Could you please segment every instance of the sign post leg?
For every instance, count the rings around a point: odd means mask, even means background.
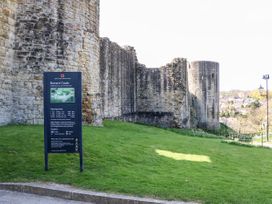
[[[83,158],[82,151],[80,151],[80,172],[83,172]]]
[[[46,151],[45,156],[45,171],[48,171],[48,153]]]

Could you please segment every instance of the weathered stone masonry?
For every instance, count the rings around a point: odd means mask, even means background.
[[[176,59],[171,63],[167,64],[167,65],[160,68],[147,68],[143,66],[139,66],[137,72],[137,108],[138,118],[137,120],[141,122],[154,124],[166,127],[173,127],[186,128],[190,127],[190,116],[188,100],[188,91],[187,68],[187,59]]]
[[[12,80],[13,82],[12,74],[13,58],[14,54],[13,45],[15,37],[15,28],[17,4],[15,0],[2,0],[0,3],[0,124],[7,124],[11,122],[12,118],[13,97],[12,86]]]
[[[5,0],[0,3],[1,9],[1,25],[6,33],[2,35],[1,42],[1,51],[5,60],[0,62],[1,84],[1,92],[5,90],[12,90],[8,93],[0,93],[1,99],[2,97],[0,110],[1,116],[0,123],[3,124],[11,122],[18,123],[29,123],[34,124],[43,122],[42,75],[43,71],[79,71],[83,72],[83,87],[84,91],[83,100],[83,117],[86,122],[97,124],[102,124],[101,112],[99,78],[99,0],[93,0],[22,0],[18,1],[12,0]]]
[[[187,59],[175,59],[172,63],[160,68],[148,68],[138,63],[135,50],[131,47],[127,47],[123,48],[112,42],[107,38],[102,38],[100,44],[101,48],[100,55],[100,64],[102,103],[103,118],[123,119],[129,121],[138,122],[168,127],[179,127],[181,128],[190,127],[190,111],[188,98]]]
[[[219,127],[219,63],[202,61],[190,63],[185,59],[179,57],[172,62],[160,68],[147,68],[138,62],[136,52],[133,47],[122,47],[106,38],[99,38],[99,0],[1,0],[0,5],[0,125],[11,123],[18,123],[39,124],[43,122],[43,94],[42,75],[44,71],[81,71],[83,75],[83,116],[84,122],[102,126],[102,118],[122,119],[129,121],[139,122],[167,127],[176,127],[180,128],[197,127],[213,129]]]
[[[112,42],[107,38],[102,38],[100,44],[101,48],[100,55],[100,77],[102,101],[102,112],[104,118],[117,118],[122,116],[128,114],[136,112],[136,69],[137,63],[136,52],[132,47],[128,47],[122,48],[117,44]]]
[[[219,64],[214,62],[200,61],[189,63],[186,59],[182,58],[174,59],[171,63],[159,68],[147,68],[143,65],[138,63],[135,50],[131,47],[127,48],[122,48],[117,44],[112,42],[107,38],[101,39],[100,64],[102,104],[103,118],[122,119],[128,121],[138,122],[166,127],[175,127],[182,128],[197,127],[211,129],[215,129],[219,127]]]
[[[190,83],[189,87],[191,95],[191,122],[193,127],[197,127],[210,129],[214,129],[219,128],[219,64],[215,62],[205,61],[196,61],[192,62],[188,70],[188,76]]]

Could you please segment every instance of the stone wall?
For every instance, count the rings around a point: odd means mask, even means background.
[[[190,115],[188,99],[188,91],[187,64],[187,60],[178,58],[174,60],[170,63],[163,67],[159,68],[147,68],[144,66],[139,66],[137,72],[137,107],[138,119],[141,122],[152,123],[156,124],[160,126],[166,126],[165,124],[169,124],[167,126],[183,128],[189,127]],[[154,121],[155,122],[151,122],[153,117]]]
[[[2,125],[10,123],[12,119],[12,107],[13,101],[12,96],[13,98],[12,89],[12,75],[13,57],[14,53],[13,49],[15,34],[15,23],[17,4],[16,0],[1,0],[0,3],[0,125]]]
[[[48,1],[30,0],[21,0],[18,4],[15,30],[15,51],[13,73],[14,77],[13,84],[13,108],[13,122],[18,123],[43,123],[43,116],[42,75],[44,71],[81,71],[83,74],[83,117],[85,122],[93,123],[98,125],[102,123],[100,101],[99,72],[99,0],[52,0]]]
[[[190,81],[189,89],[191,96],[191,126],[196,127],[208,129],[214,129],[219,128],[219,68],[219,64],[215,62],[205,61],[196,61],[192,62],[188,70],[189,81]]]
[[[178,127],[180,128],[189,127],[190,123],[190,114],[188,90],[187,68],[188,64],[186,59],[177,59],[163,67],[159,68],[148,68],[138,63],[135,50],[131,47],[122,48],[117,44],[112,42],[107,38],[102,38],[100,42],[100,71],[103,118],[120,119],[127,121],[137,122],[165,127]]]
[[[137,60],[135,50],[131,47],[127,47],[123,48],[116,44],[112,42],[107,38],[102,38],[100,44],[101,49],[100,54],[100,73],[101,83],[102,105],[103,118],[113,118],[120,117],[124,115],[132,113],[136,111],[136,68]]]
[[[108,39],[99,37],[99,0],[0,0],[0,125],[11,123],[17,123],[36,124],[43,123],[43,87],[42,80],[44,71],[81,71],[83,75],[83,116],[84,122],[102,126],[102,118],[117,118],[129,121],[139,122],[167,127],[176,127],[180,128],[199,127],[213,129],[219,127],[219,63],[201,61],[192,63],[189,67],[186,59],[179,58],[163,67],[157,68],[148,68],[138,63],[135,50],[131,47],[121,47]]]

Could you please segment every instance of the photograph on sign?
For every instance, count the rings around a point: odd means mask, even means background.
[[[50,88],[50,103],[75,103],[75,89],[73,88]]]

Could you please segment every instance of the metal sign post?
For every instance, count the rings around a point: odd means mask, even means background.
[[[82,141],[82,80],[80,72],[45,72],[44,75],[44,138],[45,170],[48,171],[48,153],[79,153],[80,157],[80,171],[83,171],[83,164]]]

